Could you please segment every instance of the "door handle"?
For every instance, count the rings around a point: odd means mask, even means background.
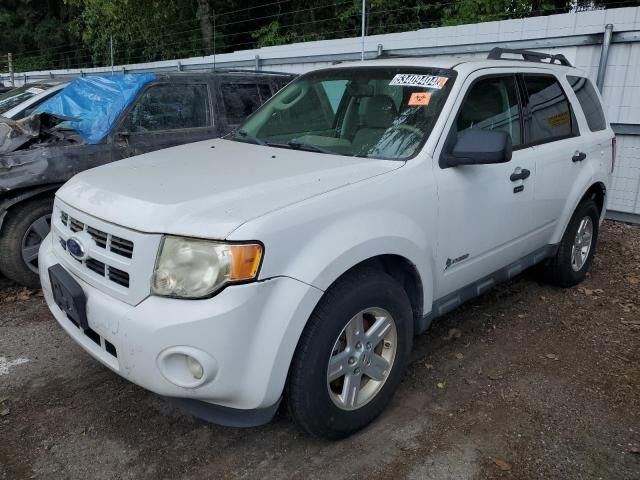
[[[576,151],[572,158],[572,160],[575,164],[575,162],[580,162],[586,159],[587,155],[585,154],[587,153]]]
[[[513,182],[520,180],[524,180],[529,177],[531,172],[527,169],[522,169],[521,171],[519,167],[511,174],[510,179]]]

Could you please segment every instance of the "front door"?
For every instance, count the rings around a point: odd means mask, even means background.
[[[450,118],[436,155],[434,166],[438,192],[438,211],[436,269],[436,299],[472,283],[512,263],[535,249],[530,233],[533,227],[532,216],[533,183],[535,179],[535,161],[529,149],[523,148],[523,129],[520,96],[515,75],[509,73],[484,75],[477,73],[466,80],[463,94],[454,107],[455,114]],[[472,128],[506,131],[511,137],[514,149],[512,158],[507,164],[467,165],[441,169],[438,163],[439,156],[452,146],[458,134]]]
[[[119,125],[113,137],[117,157],[123,158],[169,147],[213,138],[218,135],[214,125],[208,83],[179,83],[171,82],[151,85],[140,94]]]

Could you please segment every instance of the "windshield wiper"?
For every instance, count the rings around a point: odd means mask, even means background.
[[[256,144],[259,145],[267,145],[267,142],[255,136],[251,135],[245,130],[239,130],[237,133],[244,139],[250,140],[251,142]]]
[[[302,149],[316,152],[321,153],[336,155],[336,152],[316,145],[308,143],[304,143],[294,139],[287,141],[288,146],[295,149]]]

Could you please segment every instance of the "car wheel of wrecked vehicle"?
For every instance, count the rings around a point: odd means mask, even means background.
[[[52,198],[42,198],[19,204],[10,209],[6,217],[0,233],[0,271],[8,278],[25,286],[36,288],[40,285],[38,274],[38,250],[43,240],[50,231],[51,214],[53,202]]]
[[[363,428],[379,415],[392,398],[408,362],[412,341],[413,326],[411,304],[403,288],[389,275],[374,269],[362,269],[348,274],[334,284],[325,294],[312,315],[301,337],[291,365],[287,396],[290,414],[303,429],[313,435],[334,439],[343,438]]]

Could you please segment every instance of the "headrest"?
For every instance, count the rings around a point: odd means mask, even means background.
[[[379,95],[362,99],[361,109],[362,121],[364,126],[375,128],[388,128],[393,122],[396,117],[396,108],[392,98],[386,95]]]

